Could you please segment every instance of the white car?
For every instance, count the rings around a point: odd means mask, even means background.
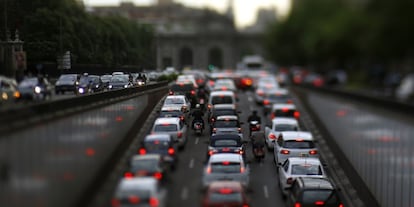
[[[149,177],[139,177],[137,178],[123,178],[119,183],[116,189],[113,197],[110,204],[114,207],[142,206],[149,206],[166,207],[167,191],[159,186],[159,182],[155,178]]]
[[[217,116],[215,121],[212,124],[212,134],[236,134],[242,138],[243,140],[243,135],[241,125],[244,122],[239,122],[239,120],[238,116],[234,115],[224,115],[222,116]]]
[[[297,120],[293,118],[274,118],[272,121],[271,125],[266,126],[265,129],[265,137],[266,137],[265,141],[268,148],[269,149],[273,149],[274,147],[274,143],[281,132],[286,131],[299,131],[300,129],[299,124]]]
[[[293,104],[273,104],[270,113],[267,115],[266,120],[267,122],[265,123],[269,124],[274,118],[279,118],[283,117],[288,118],[294,118],[298,120],[299,120],[300,116],[300,114],[295,105]]]
[[[307,177],[326,178],[327,176],[324,170],[324,168],[321,162],[318,158],[307,158],[291,157],[286,160],[283,164],[278,166],[279,182],[279,186],[283,195],[286,196],[290,187],[291,187],[294,180],[299,177]]]
[[[219,154],[215,154],[211,155],[205,168],[203,174],[202,183],[203,181],[203,187],[205,188],[214,181],[223,181],[221,180],[237,181],[241,183],[245,187],[249,187],[249,170],[248,166],[244,163],[242,155],[233,153],[221,153]]]
[[[181,118],[173,117],[170,117],[166,118],[157,118],[154,123],[151,132],[151,134],[167,134],[171,135],[180,148],[183,149],[187,141],[188,137],[188,128],[186,124],[179,119]]]
[[[276,141],[274,145],[274,158],[276,164],[280,164],[284,163],[287,158],[291,157],[314,157],[319,158],[319,154],[314,142],[313,136],[310,132],[300,131],[284,131],[286,132],[281,132]]]
[[[232,91],[214,91],[210,93],[208,105],[209,111],[214,105],[219,104],[231,104],[236,105],[236,96],[234,92]]]
[[[170,95],[166,97],[163,104],[163,107],[173,107],[177,106],[181,107],[182,111],[185,112],[189,112],[191,105],[191,104],[188,100],[185,95]]]
[[[217,81],[216,79],[213,89],[213,91],[231,91],[236,92],[237,90],[236,86],[233,80],[231,79],[218,79]]]

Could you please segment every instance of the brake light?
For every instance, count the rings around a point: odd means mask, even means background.
[[[195,93],[196,95],[195,90],[191,90],[191,95],[195,95]]]
[[[174,95],[174,92],[173,91],[169,91],[168,95],[169,94],[170,95]]]
[[[290,151],[288,150],[281,150],[280,153],[283,154],[290,154]]]
[[[314,155],[318,154],[317,150],[310,150],[309,153],[310,155]]]
[[[212,170],[211,171],[211,167],[207,167],[206,171],[208,175],[209,174],[210,174]]]
[[[140,156],[141,155],[145,155],[146,153],[146,149],[144,148],[140,148],[139,151]]]
[[[290,111],[289,110],[288,108],[282,108],[282,112],[286,113]]]
[[[214,150],[209,150],[208,155],[209,153],[209,157],[210,156],[214,154]]]
[[[300,115],[301,114],[297,111],[294,112],[294,117],[297,119],[299,119]]]
[[[244,173],[245,172],[245,168],[243,167],[240,168],[240,173]]]
[[[180,116],[180,120],[183,121],[184,121],[184,116]]]
[[[343,207],[345,206],[341,203],[341,205],[340,203],[338,207]]]
[[[125,174],[124,172],[124,177],[128,179],[129,178],[133,178],[134,176],[135,175],[131,172],[126,172]]]
[[[209,108],[207,109],[209,109],[213,108],[212,107],[211,103],[210,105],[209,103],[207,107]]]
[[[249,205],[248,204],[244,204],[243,207],[249,207]]]
[[[222,194],[230,194],[234,191],[232,189],[228,188],[223,188],[219,190],[219,193]]]
[[[111,201],[112,207],[120,207],[120,200],[115,198],[114,197]]]
[[[287,104],[293,104],[293,101],[289,99],[288,101],[287,99]]]
[[[213,118],[211,118],[211,122],[214,122],[216,120]]]
[[[222,87],[221,90],[226,91],[227,89],[227,87]]]
[[[177,136],[178,138],[182,138],[182,132],[177,132]]]
[[[286,182],[288,184],[292,184],[293,182],[293,178],[288,178]]]
[[[301,204],[299,203],[295,203],[294,207],[301,207]]]
[[[264,106],[265,105],[269,105],[270,103],[270,101],[266,99],[263,101]]]
[[[162,178],[162,173],[160,172],[155,172],[153,176],[154,176],[154,178],[158,179],[156,180],[161,180]]]
[[[315,205],[319,206],[323,206],[324,205],[324,201],[317,201],[316,200]]]
[[[213,128],[212,132],[215,133],[216,133],[217,129],[215,128]]]
[[[268,136],[269,139],[275,140],[276,138],[276,136],[272,133],[271,132]]]
[[[257,93],[259,96],[263,96],[264,94],[265,93],[261,90],[258,90]]]
[[[229,165],[231,163],[228,161],[223,161],[222,164],[225,165]]]
[[[228,148],[223,148],[222,151],[225,152],[229,152],[231,150]]]
[[[149,205],[152,207],[158,207],[159,203],[158,199],[153,197],[150,197],[149,201]]]
[[[139,197],[135,196],[130,196],[129,195],[128,200],[130,204],[136,204],[140,203],[140,201]]]
[[[241,133],[241,128],[238,128],[238,132]]]
[[[242,150],[236,150],[236,152],[237,152],[241,155],[245,154],[244,153],[244,151]]]
[[[275,118],[275,114],[273,112],[270,117],[272,118],[270,119],[274,119]]]
[[[169,148],[168,151],[169,156],[170,155],[174,155],[175,153],[175,152],[174,148]]]

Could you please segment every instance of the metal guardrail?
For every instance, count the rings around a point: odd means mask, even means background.
[[[36,123],[43,122],[67,115],[81,112],[93,108],[113,103],[136,96],[145,91],[168,85],[168,82],[161,82],[159,83],[151,84],[144,86],[104,92],[87,95],[79,96],[73,98],[50,101],[23,106],[19,106],[0,111],[0,133],[4,135],[6,133],[11,133],[22,128],[29,127]]]

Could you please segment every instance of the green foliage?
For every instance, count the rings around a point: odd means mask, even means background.
[[[170,75],[163,74],[165,75],[161,75],[158,79],[158,81],[166,81],[171,82],[176,80],[178,76],[178,74],[168,74]]]

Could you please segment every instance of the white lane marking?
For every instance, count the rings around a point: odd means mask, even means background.
[[[198,136],[195,140],[195,141],[196,146],[199,142],[199,138]]]
[[[194,158],[192,158],[189,163],[189,168],[191,168],[189,169],[194,168]]]
[[[187,200],[188,198],[188,191],[187,187],[185,187],[182,189],[181,196],[182,201],[183,200]]]
[[[258,164],[260,165],[258,166],[263,167],[263,161]]]
[[[264,194],[265,198],[268,198],[269,197],[268,190],[267,186],[265,184],[263,188],[264,190]]]
[[[253,98],[250,96],[248,96],[248,100],[249,102],[253,102]]]

